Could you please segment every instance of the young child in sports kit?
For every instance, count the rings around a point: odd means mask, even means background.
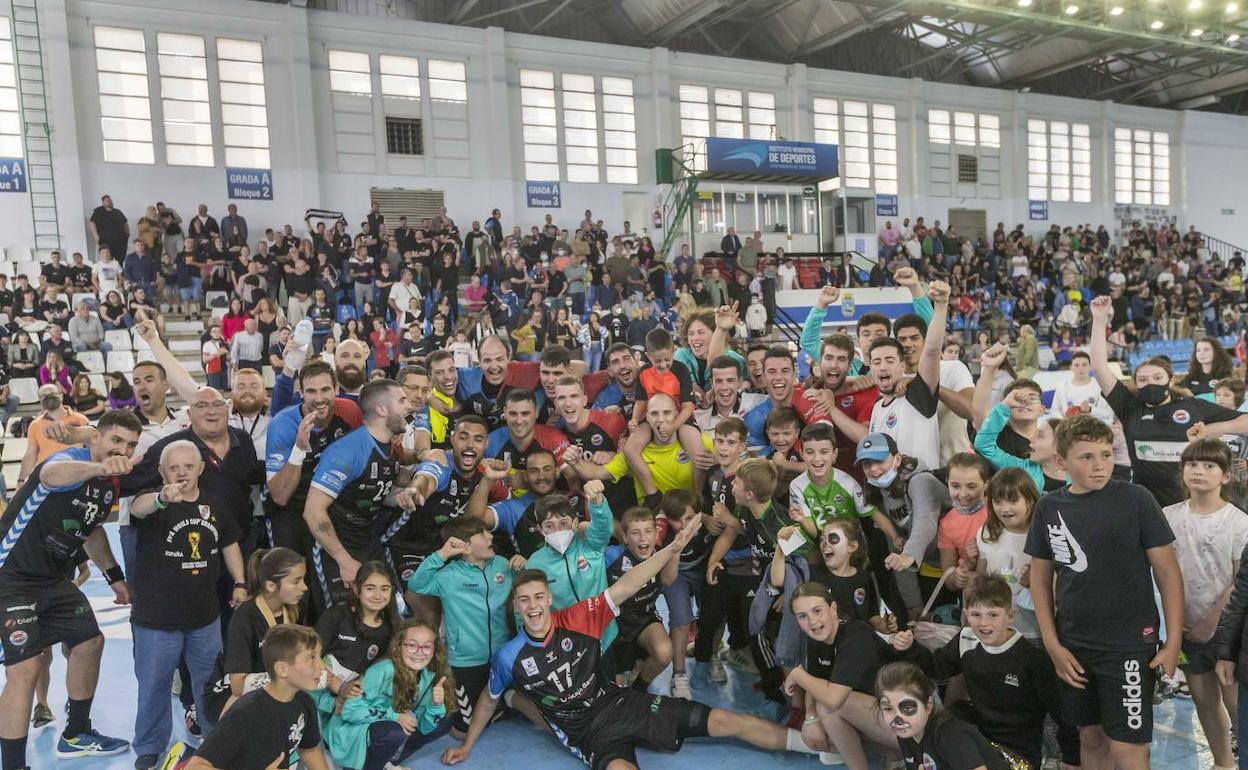
[[[359,677],[388,650],[393,632],[399,627],[400,619],[394,599],[397,581],[390,567],[385,562],[369,561],[360,566],[347,603],[333,605],[317,621],[315,628],[321,641],[322,656],[327,668],[343,685],[335,696],[326,690],[315,694],[321,712],[326,718],[345,701],[359,694]]]
[[[658,576],[652,578],[621,604],[617,622],[619,633],[612,647],[613,667],[620,684],[630,683],[633,689],[646,692],[650,684],[671,662],[673,653],[670,639],[657,613],[657,600],[663,589],[675,582],[680,559],[671,559]],[[622,514],[620,522],[624,544],[608,546],[604,556],[609,584],[615,583],[626,573],[658,551],[658,533],[653,512],[643,507],[632,507]],[[634,667],[640,659],[640,665],[634,674]]]
[[[826,585],[844,616],[867,623],[878,632],[886,634],[898,631],[894,615],[881,616],[878,592],[867,570],[868,556],[867,547],[861,527],[855,519],[836,518],[826,522],[817,545],[819,552],[817,557],[812,553],[809,568],[809,580]],[[771,566],[772,585],[782,586],[785,564],[779,548]],[[781,530],[780,537],[782,542],[792,533]]]
[[[1174,534],[1176,555],[1183,574],[1185,630],[1182,645],[1185,662],[1181,662],[1200,723],[1208,741],[1216,769],[1236,766],[1231,744],[1231,725],[1229,715],[1237,712],[1237,690],[1231,682],[1220,686],[1215,671],[1217,660],[1209,644],[1228,600],[1244,549],[1248,544],[1248,515],[1225,500],[1226,486],[1231,474],[1232,454],[1227,444],[1217,439],[1200,439],[1189,444],[1181,455],[1183,483],[1190,496],[1185,501],[1166,507],[1163,512]]]
[[[279,547],[270,550],[258,549],[250,558],[247,571],[248,593],[253,597],[238,607],[230,621],[223,648],[204,696],[205,710],[204,719],[208,725],[215,726],[223,714],[241,697],[264,684],[267,669],[262,652],[262,644],[269,630],[279,625],[298,623],[299,608],[307,592],[305,558],[290,549]]]
[[[790,504],[790,483],[807,470],[801,451],[799,436],[802,426],[801,418],[796,409],[790,406],[774,408],[768,415],[765,424],[768,445],[760,456],[772,460],[779,472],[779,476],[775,496],[777,503],[783,507],[788,508]]]
[[[920,668],[908,662],[895,662],[884,666],[877,675],[875,685],[879,718],[888,728],[901,752],[907,768],[964,768],[976,770],[1018,770],[1019,764],[994,745],[972,725],[940,708],[935,701],[933,684]]]
[[[975,537],[987,518],[985,490],[992,475],[991,466],[980,456],[968,453],[959,453],[951,456],[948,466],[948,488],[953,507],[939,520],[937,531],[937,545],[939,549],[942,573],[954,567],[955,571],[947,583],[959,590],[964,589],[975,570],[978,554]]]
[[[444,648],[435,629],[422,620],[414,619],[404,622],[396,631],[385,656],[364,675],[360,695],[346,702],[339,714],[334,715],[324,727],[326,745],[337,766],[359,770],[383,770],[394,767],[421,747],[445,734],[451,729],[452,719],[447,716],[448,688],[448,667]]]
[[[1071,485],[1041,498],[1035,508],[1025,550],[1031,557],[1030,584],[1042,638],[1061,681],[1062,715],[1079,727],[1081,754],[1088,766],[1147,769],[1152,730],[1152,695],[1157,667],[1171,677],[1177,665],[1184,623],[1182,577],[1173,546],[1174,537],[1153,495],[1142,486],[1113,480],[1113,435],[1110,427],[1092,415],[1076,415],[1060,422],[1056,435],[1057,450]],[[1154,575],[1166,621],[1166,642],[1160,649],[1160,622],[1153,592]]]
[[[329,770],[321,745],[322,736],[315,703],[307,691],[323,687],[327,672],[321,659],[319,638],[312,629],[292,623],[272,627],[263,638],[263,664],[269,680],[264,686],[239,698],[188,761],[180,760],[188,751],[184,744],[176,744],[160,767],[175,770],[268,770],[293,767],[292,753],[298,752],[298,766],[310,770]]]
[[[888,747],[893,742],[880,718],[872,694],[876,672],[887,662],[900,658],[912,659],[930,669],[931,652],[914,643],[913,633],[907,630],[896,633],[887,641],[864,622],[841,617],[837,604],[828,588],[820,583],[806,582],[795,588],[789,603],[801,631],[807,638],[805,661],[788,672],[784,687],[791,694],[802,693],[806,714],[802,729],[805,743],[826,753],[820,759],[826,764],[843,764],[851,770],[866,770],[868,763],[863,744],[864,740]]]
[[[1040,642],[1040,634],[1035,618],[1035,609],[1029,588],[1030,580],[1030,558],[1024,550],[1034,507],[1039,498],[1035,485],[1026,472],[1018,468],[1007,468],[997,472],[990,481],[985,493],[987,517],[975,540],[979,555],[976,569],[980,575],[1001,575],[1011,587],[1013,594],[1013,627],[1032,642]]]
[[[691,694],[686,666],[687,645],[691,625],[697,617],[693,609],[694,600],[698,600],[698,611],[702,610],[701,592],[705,585],[704,564],[714,539],[705,529],[704,515],[699,512],[699,498],[691,490],[675,489],[664,493],[661,509],[668,522],[670,536],[674,538],[682,529],[703,520],[704,530],[695,536],[677,558],[678,566],[674,581],[663,587],[663,593],[668,609],[669,634],[673,669],[670,694],[675,697],[690,698]]]
[[[506,607],[513,571],[507,559],[494,553],[492,535],[482,520],[468,516],[449,520],[442,530],[447,538],[440,549],[427,557],[409,580],[409,590],[419,594],[439,597],[441,602],[449,647],[447,653],[455,685],[455,696],[460,708],[454,719],[453,730],[460,740],[467,731],[473,705],[488,682],[489,659],[510,637]]]
[[[1027,761],[1032,768],[1039,768],[1042,762],[1045,715],[1058,716],[1058,681],[1051,662],[1042,649],[1031,643],[1012,625],[1014,596],[1009,583],[1000,575],[978,575],[972,579],[964,595],[964,607],[967,624],[949,643],[934,653],[934,678],[941,683],[960,675],[967,697],[953,704],[949,710],[976,726],[990,741]],[[1072,731],[1073,745],[1063,749],[1077,752],[1077,739]]]

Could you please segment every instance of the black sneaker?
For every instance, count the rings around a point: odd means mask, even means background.
[[[36,704],[33,710],[32,721],[32,729],[39,729],[54,723],[56,718],[48,706],[40,704]]]
[[[190,735],[197,738],[202,736],[202,729],[197,720],[196,708],[193,706],[185,711],[185,725]]]
[[[134,764],[135,770],[155,770],[160,758],[155,754],[146,754],[138,756]]]

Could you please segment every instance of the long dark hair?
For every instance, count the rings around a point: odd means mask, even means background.
[[[358,591],[369,577],[380,575],[389,581],[393,592],[397,592],[400,588],[397,578],[388,564],[378,560],[372,560],[362,563],[358,571],[354,585]],[[392,600],[381,613],[381,622],[392,631],[398,627],[402,621],[392,595]],[[358,624],[360,620],[361,603],[357,593],[353,591],[348,593],[347,602]]]
[[[299,565],[305,563],[304,557],[289,548],[277,547],[272,549],[257,549],[250,558],[247,565],[247,591],[253,597],[263,596],[266,592],[266,583],[271,582],[278,584]]]
[[[120,382],[109,390],[109,396],[118,401],[125,401],[134,397],[134,392],[130,383],[123,373],[119,372],[112,372],[105,375],[108,379],[118,378]]]
[[[1205,343],[1209,344],[1213,351],[1213,357],[1210,365],[1211,369],[1208,373],[1209,377],[1215,380],[1220,380],[1233,376],[1233,363],[1229,354],[1216,337],[1208,336],[1197,341],[1193,347],[1193,351],[1189,361],[1188,374],[1184,379],[1189,380],[1198,372],[1203,372],[1203,367],[1197,360],[1196,349],[1200,344]]]

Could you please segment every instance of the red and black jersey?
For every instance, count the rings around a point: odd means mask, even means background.
[[[836,405],[845,414],[860,424],[865,425],[870,421],[875,402],[879,399],[878,387],[873,386],[853,393],[837,394]],[[861,467],[855,463],[857,443],[840,430],[836,430],[837,468],[849,474],[862,484],[865,480]],[[791,403],[799,412],[805,425],[809,425],[818,422],[831,422],[829,415],[813,403],[807,396],[804,388],[795,392]]]
[[[561,420],[560,425],[568,441],[584,450],[587,455],[602,451],[613,452],[618,449],[619,442],[628,427],[625,418],[619,414],[598,410],[589,410],[589,422],[579,432]]]
[[[599,668],[601,636],[619,612],[606,591],[551,614],[551,630],[543,640],[534,640],[524,629],[492,656],[490,675],[490,694],[497,700],[511,686],[524,693],[531,699],[565,745],[576,746],[581,743],[593,721],[598,703],[610,703],[608,696],[620,691],[609,678],[602,675]]]
[[[490,433],[487,442],[486,455],[490,458],[503,460],[509,463],[514,470],[524,470],[527,466],[526,460],[528,455],[539,448],[551,452],[554,456],[556,465],[562,464],[564,451],[569,444],[568,440],[560,429],[537,423],[534,427],[532,438],[526,447],[520,448],[515,445],[509,430],[506,426],[496,429]]]

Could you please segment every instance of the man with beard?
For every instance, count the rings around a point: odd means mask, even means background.
[[[441,547],[443,540],[441,532],[444,523],[467,513],[468,502],[474,488],[490,486],[478,479],[477,468],[486,444],[487,427],[484,419],[476,415],[465,415],[456,421],[451,439],[451,455],[449,464],[430,460],[420,463],[406,492],[412,502],[387,529],[380,539],[386,544],[391,562],[404,585],[425,559]],[[430,617],[434,628],[439,626],[441,608],[438,598],[406,591],[404,599],[417,616]]]
[[[325,448],[315,467],[303,513],[304,519],[317,542],[312,550],[313,578],[311,590],[317,609],[323,612],[329,605],[345,601],[349,585],[354,582],[361,562],[384,559],[384,548],[378,536],[385,506],[397,504],[406,509],[415,508],[412,493],[401,484],[394,491],[400,475],[392,447],[393,440],[405,430],[410,410],[405,391],[391,379],[371,381],[361,389],[359,402],[363,425]]]
[[[869,351],[871,373],[881,395],[874,407],[866,432],[886,434],[894,440],[902,454],[916,458],[928,468],[939,467],[940,445],[939,424],[936,417],[940,384],[940,349],[944,336],[950,290],[949,284],[936,280],[929,287],[928,291],[934,310],[916,367],[918,375],[906,381],[907,366],[903,344],[893,337],[876,340]],[[902,382],[906,382],[904,395],[899,392]]]
[[[495,533],[495,550],[504,555],[517,554],[527,559],[545,544],[544,536],[534,508],[542,498],[556,492],[557,466],[552,453],[539,449],[528,456],[528,465],[522,473],[526,492],[518,497],[509,497],[488,505],[491,489],[495,483],[509,479],[512,469],[504,460],[483,460],[479,466],[485,482],[477,486],[468,500],[466,511],[468,515],[482,519],[490,530]],[[566,495],[576,512],[583,508],[579,495]],[[505,550],[499,551],[501,545]]]
[[[366,378],[366,365],[370,350],[362,341],[347,339],[338,344],[335,350],[335,368],[341,396],[357,402]],[[288,347],[286,358],[287,366],[276,376],[271,396],[270,407],[270,414],[275,414],[299,400],[294,391],[294,378],[304,358]]]
[[[558,463],[562,463],[562,455],[568,444],[568,439],[560,430],[545,424],[537,424],[538,410],[534,392],[521,388],[509,391],[505,400],[504,415],[505,425],[490,432],[485,452],[487,457],[494,459],[502,459],[517,470],[524,470],[528,453],[540,448],[553,453]]]
[[[63,450],[36,467],[0,517],[0,622],[5,681],[0,697],[0,765],[6,770],[21,770],[25,764],[31,709],[36,684],[43,669],[41,658],[43,650],[62,642],[66,649],[67,724],[55,748],[61,759],[119,754],[130,747],[126,741],[102,735],[92,728],[90,717],[104,642],[90,603],[70,578],[83,552],[102,570],[120,605],[130,603],[125,576],[112,555],[102,526],[111,509],[118,478],[131,472],[133,451],[139,436],[139,424],[131,413],[115,409],[103,415],[88,447]]]
[[[854,354],[854,342],[846,335],[837,333],[823,340],[818,365],[821,388],[807,388],[801,399],[795,397],[794,402],[803,416],[810,415],[809,423],[829,418],[836,428],[837,468],[849,474],[861,483],[863,479],[861,468],[854,463],[856,442],[866,435],[866,426],[880,393],[874,385],[862,390],[855,390],[846,382]]]
[[[773,409],[792,405],[795,397],[804,395],[804,387],[796,383],[793,356],[786,347],[772,346],[767,350],[764,360],[763,378],[767,389],[767,399],[750,410],[743,418],[749,432],[748,444],[751,451],[756,451],[768,445],[765,427],[767,419]]]
[[[611,345],[606,352],[608,365],[606,370],[609,380],[593,400],[593,409],[619,414],[627,420],[632,418],[632,407],[635,402],[636,378],[638,368],[636,358],[631,348],[626,344],[621,342]]]
[[[303,513],[314,470],[327,447],[361,425],[362,418],[358,405],[351,400],[337,396],[338,388],[333,368],[323,361],[312,361],[299,372],[299,388],[302,402],[288,407],[273,418],[268,429],[266,464],[268,491],[265,508],[268,539],[272,547],[287,547],[303,555],[310,555],[314,541],[303,519]]]
[[[744,383],[741,377],[741,367],[737,360],[728,356],[720,356],[711,361],[710,366],[711,375],[710,386],[712,401],[710,408],[695,410],[695,422],[702,431],[710,433],[721,420],[729,417],[741,418],[752,409],[767,399],[763,394],[744,391]]]
[[[427,418],[432,448],[444,449],[448,447],[454,423],[458,416],[465,413],[465,403],[456,398],[460,390],[459,371],[455,365],[453,352],[447,350],[438,350],[428,356],[426,363],[432,388],[429,394]]]

